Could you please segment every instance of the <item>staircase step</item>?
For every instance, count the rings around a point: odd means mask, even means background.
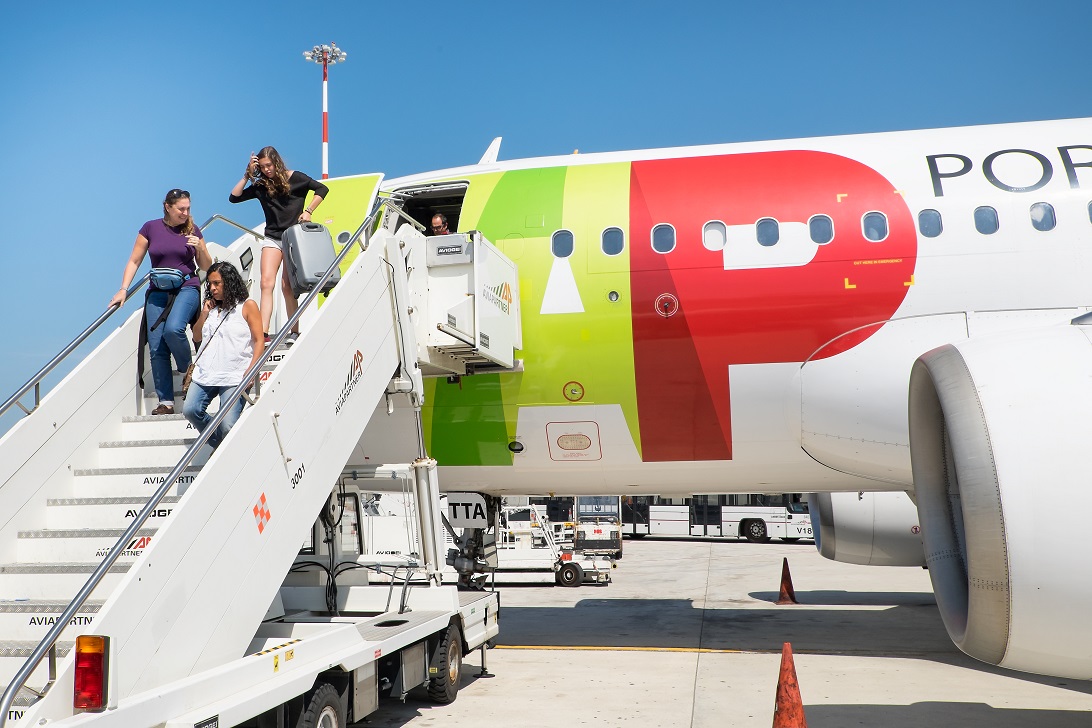
[[[19,670],[38,645],[38,641],[8,640],[0,642],[0,685],[8,685]],[[33,673],[27,683],[31,688],[39,689],[45,685],[48,680],[48,657],[45,657]],[[62,641],[57,643],[58,662],[70,653],[74,645],[74,641]]]
[[[96,468],[157,466],[174,465],[182,458],[189,448],[196,440],[196,433],[191,437],[181,437],[150,439],[108,441],[99,443],[99,448],[95,456]],[[206,446],[193,458],[192,465],[203,465],[207,460],[212,448]]]
[[[0,564],[0,594],[4,594],[6,599],[53,599],[78,593],[102,561],[93,562],[15,563]],[[119,561],[111,567],[92,596],[101,599],[107,598],[129,569],[132,563]]]
[[[73,498],[130,497],[147,497],[154,493],[173,469],[172,465],[165,466],[102,468],[85,468],[72,470],[74,476],[70,492],[66,494],[58,493],[58,496],[66,495]],[[171,486],[168,495],[177,497],[179,484],[188,486],[201,470],[201,465],[191,465],[184,469],[177,482]]]
[[[68,607],[68,601],[52,599],[24,599],[22,600],[0,600],[0,632],[6,639],[19,640],[40,640],[54,624],[57,618]],[[102,600],[91,600],[82,606],[76,616],[71,619],[69,627],[62,633],[63,639],[73,640],[76,634],[87,633],[103,604]]]
[[[181,412],[181,402],[179,402],[176,410],[177,414],[156,416],[150,415],[132,415],[123,417],[119,437],[127,439],[145,439],[191,437],[195,436],[196,430],[185,419]]]
[[[126,528],[148,501],[145,497],[128,497],[78,498],[60,498],[47,500],[46,519],[45,527],[54,529],[73,528]],[[180,499],[178,496],[166,496],[149,518],[149,523],[160,524],[164,523]]]
[[[8,721],[6,725],[13,728],[22,724],[23,715],[25,710],[36,702],[37,698],[25,690],[17,693],[8,712]],[[0,691],[6,690],[7,686],[4,682],[0,682]]]
[[[101,561],[124,533],[124,529],[47,529],[20,531],[17,535],[17,554],[22,563],[82,562]],[[138,530],[119,558],[119,562],[131,562],[138,558],[149,545],[158,528],[143,528]]]

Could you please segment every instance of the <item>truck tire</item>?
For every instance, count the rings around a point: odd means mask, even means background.
[[[330,685],[322,682],[311,694],[306,709],[300,716],[296,724],[296,728],[345,728],[347,724],[341,700],[336,690]]]
[[[581,585],[583,581],[583,570],[579,565],[571,562],[566,562],[557,573],[556,581],[559,585],[567,587],[576,587]]]
[[[429,679],[427,690],[429,698],[434,702],[440,704],[449,704],[455,700],[460,686],[463,653],[460,630],[457,625],[451,623],[432,646],[432,660],[429,666],[437,668],[436,676]]]
[[[761,519],[757,519],[747,521],[744,527],[747,540],[753,542],[764,542],[768,540],[766,525]]]

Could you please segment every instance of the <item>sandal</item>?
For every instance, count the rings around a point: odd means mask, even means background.
[[[150,413],[154,416],[165,415],[174,415],[174,409],[173,405],[167,405],[161,403]]]

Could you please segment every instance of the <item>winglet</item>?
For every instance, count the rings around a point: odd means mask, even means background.
[[[478,164],[482,165],[487,164],[491,164],[497,162],[502,137],[496,137],[490,144],[480,160]]]

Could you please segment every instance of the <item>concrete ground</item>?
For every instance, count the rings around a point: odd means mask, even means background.
[[[487,653],[491,677],[479,677],[480,653],[467,656],[459,698],[449,706],[436,706],[414,693],[405,703],[385,702],[368,726],[627,726],[688,726],[699,728],[771,725],[782,644],[790,641],[809,728],[959,726],[1059,728],[1088,725],[1092,719],[1092,682],[1015,673],[981,664],[957,651],[945,633],[925,570],[853,566],[826,561],[808,544],[756,544],[726,540],[668,540],[650,538],[625,543],[625,555],[609,586],[503,586],[499,645]],[[776,606],[783,556],[787,556],[799,605]]]

